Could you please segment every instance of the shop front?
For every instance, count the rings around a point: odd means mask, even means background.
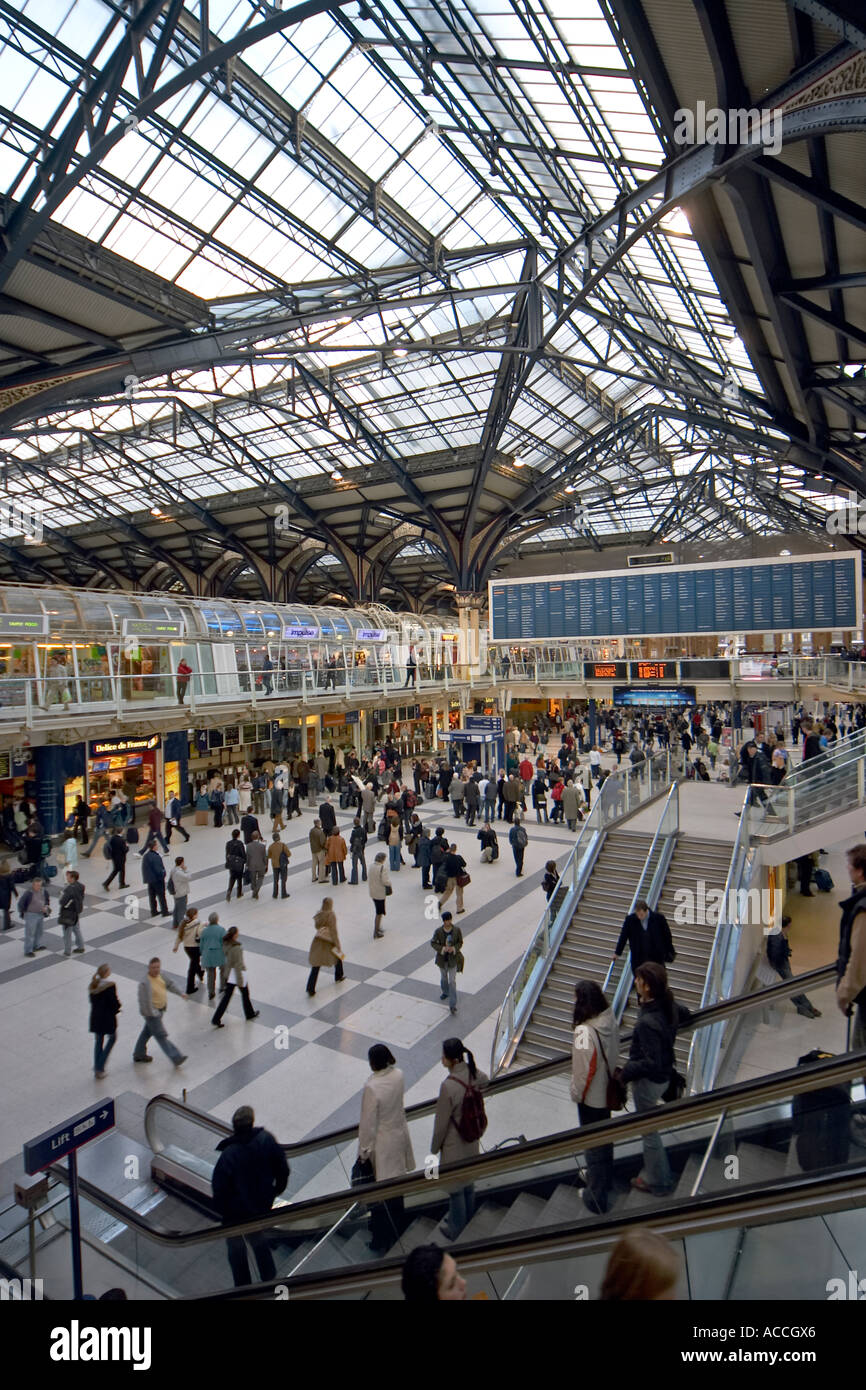
[[[214,775],[226,775],[232,769],[245,765],[252,769],[276,756],[282,730],[278,720],[269,720],[193,730],[187,746],[190,783],[206,782]]]
[[[88,747],[87,772],[87,790],[80,792],[93,807],[101,800],[109,802],[116,789],[122,791],[133,804],[139,805],[152,800],[163,806],[163,756],[162,739],[158,734],[139,738],[110,738],[90,741]],[[78,792],[67,783],[65,791],[67,804],[71,796],[73,805]]]
[[[423,712],[419,703],[405,706],[392,706],[372,711],[372,735],[374,744],[382,744],[388,737],[399,748],[403,756],[409,756],[425,752],[432,747],[432,712],[428,706]]]

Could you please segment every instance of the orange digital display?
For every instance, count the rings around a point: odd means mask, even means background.
[[[668,663],[662,662],[637,662],[637,679],[655,680],[667,679],[667,667]]]
[[[593,671],[595,678],[602,679],[615,679],[617,676],[617,666],[614,664],[594,664]]]

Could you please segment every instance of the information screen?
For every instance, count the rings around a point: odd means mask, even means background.
[[[584,662],[584,680],[628,680],[628,663],[624,661],[607,661],[605,662]]]
[[[862,625],[861,557],[855,552],[843,555],[780,558],[774,561],[750,561],[668,568],[658,572],[612,572],[586,577],[567,576],[521,581],[491,581],[489,585],[490,637],[492,641],[519,641],[736,632],[854,630]]]
[[[696,687],[676,686],[678,687],[613,687],[613,706],[669,706],[692,705],[696,703]]]

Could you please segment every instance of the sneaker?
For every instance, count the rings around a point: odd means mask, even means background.
[[[251,1021],[256,1018],[260,1017],[260,1011],[255,1011],[247,1017],[245,1021]]]
[[[450,1012],[452,1015],[456,1015],[457,1011],[457,1007],[455,1006],[451,1006],[450,1008]]]
[[[440,996],[440,1000],[443,1001],[447,999],[448,997],[447,993],[441,993]]]
[[[212,1020],[212,1026],[219,1028],[223,1028],[225,1025],[220,1021]]]
[[[461,915],[465,912],[465,908],[461,908],[457,909],[457,915]]]
[[[34,948],[34,952],[39,952],[46,951],[48,948],[44,946],[40,945]]]
[[[187,1055],[182,1055],[174,1064],[176,1068],[182,1066],[188,1058]]]
[[[153,1060],[151,1056],[135,1057],[134,1055],[133,1060],[136,1063],[149,1063]]]
[[[94,1073],[95,1078],[100,1079],[104,1079],[106,1075],[105,1071],[96,1070]]]
[[[31,951],[32,952],[25,952],[25,957],[30,958],[35,958],[35,952]]]
[[[78,954],[83,953],[85,952],[85,948],[81,947],[83,948],[75,948],[73,953]]]

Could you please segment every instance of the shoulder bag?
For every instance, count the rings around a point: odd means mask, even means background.
[[[608,1078],[606,1092],[606,1106],[612,1111],[619,1111],[625,1109],[627,1092],[627,1088],[618,1076],[611,1073],[604,1048],[598,1031],[594,1030],[599,1048],[601,1052]]]

